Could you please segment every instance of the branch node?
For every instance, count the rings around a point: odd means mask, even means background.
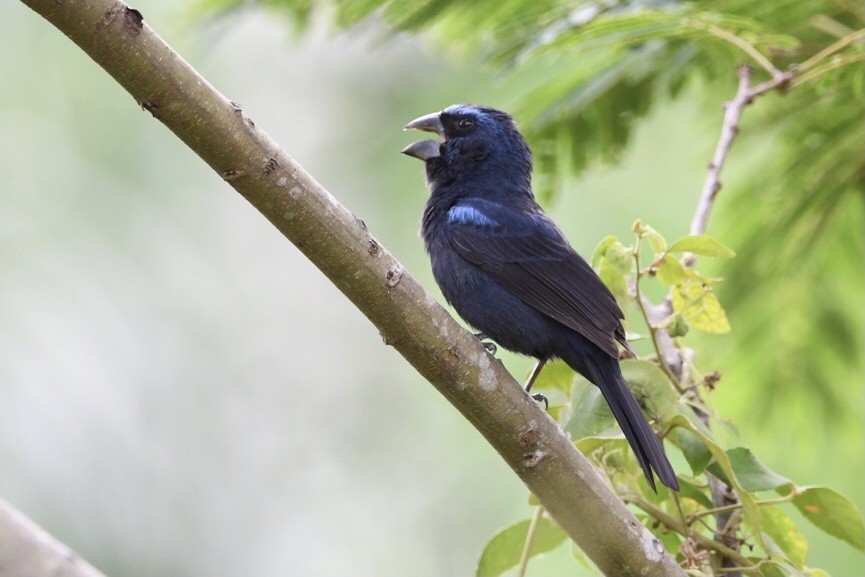
[[[379,252],[379,246],[378,242],[374,239],[370,238],[367,245],[367,252],[372,256],[376,256]]]
[[[246,171],[243,169],[228,169],[221,172],[220,175],[226,182],[230,182],[235,180],[245,175]]]
[[[269,158],[264,167],[263,173],[266,177],[279,167],[279,164],[277,160],[275,155]]]
[[[538,450],[523,454],[523,467],[530,469],[536,467],[541,461],[545,457],[545,453],[541,451]]]
[[[398,285],[403,275],[403,270],[401,266],[396,265],[387,271],[386,278],[386,285],[392,288]]]
[[[141,31],[143,27],[143,16],[140,11],[126,6],[124,12],[124,28],[131,36],[137,36]]]

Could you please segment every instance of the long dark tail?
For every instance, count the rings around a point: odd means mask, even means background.
[[[676,476],[659,440],[650,426],[637,401],[623,377],[617,360],[606,358],[597,363],[585,358],[581,364],[588,374],[583,373],[599,387],[613,414],[622,429],[627,440],[633,450],[642,469],[652,489],[657,491],[652,470],[653,469],[662,483],[673,490],[679,491],[679,485]]]

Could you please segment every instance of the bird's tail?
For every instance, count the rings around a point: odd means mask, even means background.
[[[590,362],[584,365],[589,374],[585,375],[599,387],[613,414],[635,454],[640,465],[652,489],[656,491],[653,469],[662,483],[673,490],[679,491],[679,485],[676,476],[660,442],[649,424],[638,403],[623,377],[617,361],[613,358],[608,362],[603,361],[597,364]]]

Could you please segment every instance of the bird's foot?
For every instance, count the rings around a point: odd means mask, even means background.
[[[549,404],[548,400],[546,396],[540,393],[536,393],[531,395],[532,399],[539,403],[543,402],[545,409],[545,411],[549,409]]]
[[[486,341],[489,337],[483,332],[478,333],[474,334],[475,338],[481,341],[481,343],[490,355],[495,355],[497,351],[497,345],[491,342]]]
[[[531,389],[535,381],[546,363],[546,359],[541,359],[537,363],[524,387],[525,391],[538,403],[543,402],[545,407],[545,411],[549,409],[549,402],[545,395],[539,393],[531,394]]]

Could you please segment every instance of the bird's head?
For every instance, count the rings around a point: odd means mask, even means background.
[[[530,150],[511,117],[502,111],[480,106],[461,104],[450,106],[441,111],[423,116],[408,123],[405,128],[437,133],[442,139],[440,143],[434,140],[426,140],[414,143],[403,149],[403,153],[426,162],[427,174],[431,184],[445,177],[449,180],[481,179],[494,176],[525,188],[530,190],[530,183],[532,162]]]

